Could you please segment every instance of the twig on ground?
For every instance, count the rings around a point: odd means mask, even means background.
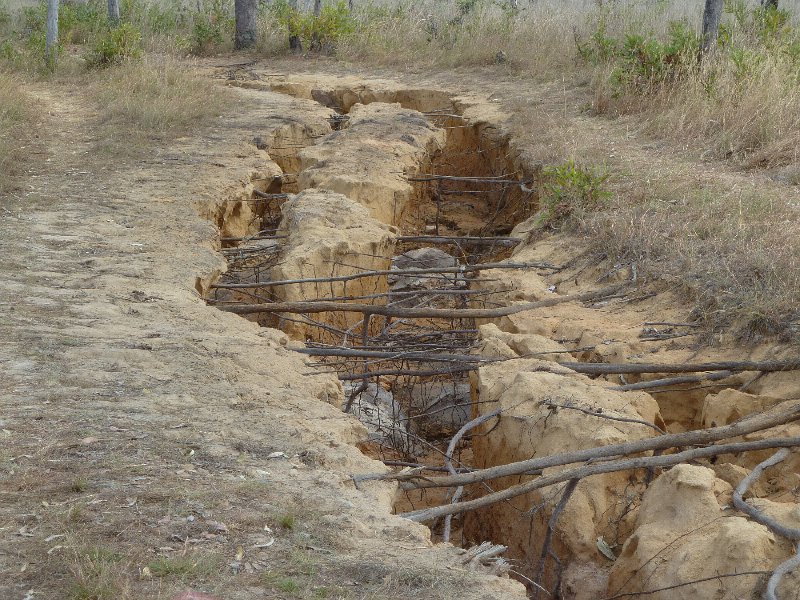
[[[800,405],[796,405],[788,410],[778,412],[769,411],[752,415],[728,425],[718,427],[666,435],[542,457],[476,470],[467,474],[424,479],[417,481],[415,474],[407,473],[366,475],[361,478],[392,479],[400,481],[402,489],[413,489],[427,487],[448,487],[471,484],[507,476],[520,475],[547,468],[600,459],[641,453],[651,451],[708,444],[722,440],[736,437],[795,421],[800,420]]]
[[[783,576],[800,566],[800,529],[787,527],[777,521],[751,505],[744,500],[743,496],[751,485],[760,477],[764,470],[781,462],[789,456],[790,452],[788,448],[782,448],[770,457],[757,465],[739,484],[733,492],[733,498],[734,506],[757,522],[765,526],[775,533],[794,542],[796,549],[794,555],[776,568],[769,579],[765,593],[765,600],[777,600],[776,590]]]
[[[501,491],[489,494],[478,499],[452,505],[447,505],[403,513],[399,515],[414,521],[425,521],[450,514],[456,514],[480,508],[519,496],[535,490],[573,479],[579,479],[595,475],[620,471],[650,468],[662,468],[701,458],[707,458],[721,454],[737,453],[771,448],[800,446],[800,437],[792,437],[717,445],[683,451],[676,454],[615,460],[581,467],[546,476],[542,476],[532,481],[512,486]]]
[[[457,475],[456,471],[452,463],[453,454],[458,443],[467,432],[500,415],[503,409],[499,409],[473,419],[462,426],[453,437],[448,445],[445,455],[445,466],[451,475]],[[452,515],[447,515],[445,519],[443,538],[443,542],[449,542],[450,538],[452,519]],[[458,486],[451,499],[451,505],[459,502],[463,493],[463,486]]]

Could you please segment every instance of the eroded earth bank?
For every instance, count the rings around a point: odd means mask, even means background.
[[[760,598],[772,570],[793,555],[792,542],[733,508],[732,491],[752,469],[774,452],[764,440],[797,436],[795,422],[748,431],[725,441],[754,442],[756,450],[689,456],[662,469],[630,468],[557,483],[481,506],[479,499],[564,472],[565,466],[532,469],[458,488],[427,485],[437,470],[461,473],[614,444],[647,444],[661,436],[727,426],[750,415],[795,414],[800,381],[790,368],[797,353],[778,343],[746,348],[724,333],[709,339],[689,313],[682,291],[659,281],[638,281],[635,264],[613,264],[576,238],[544,226],[543,192],[552,183],[539,165],[526,163],[506,125],[507,117],[491,99],[388,81],[306,75],[283,76],[233,68],[223,75],[237,87],[291,96],[308,113],[293,113],[291,124],[255,140],[271,159],[244,191],[247,197],[210,217],[219,224],[228,272],[198,285],[212,304],[288,334],[288,347],[312,357],[315,371],[336,374],[343,388],[330,402],[357,416],[370,432],[358,447],[396,470],[406,468],[394,511],[432,526],[433,536],[471,549],[485,541],[509,547],[503,556],[482,562],[525,583],[530,595],[576,598],[633,597],[646,591],[653,598]],[[792,528],[800,524],[800,508],[795,504],[797,460],[794,454],[765,473],[744,495],[758,510]],[[477,504],[475,509],[451,517],[431,507],[458,501]],[[781,581],[778,597],[793,597],[800,589],[795,575]],[[703,445],[695,441],[669,448],[666,455]],[[658,365],[704,365],[710,368],[658,369]],[[631,364],[651,366],[638,373]]]
[[[732,491],[774,448],[696,457],[653,468],[630,468],[565,480],[446,518],[436,507],[451,504],[456,487],[425,487],[437,477],[469,477],[474,470],[614,444],[644,444],[630,458],[689,451],[715,441],[752,443],[796,436],[800,383],[795,372],[778,368],[797,355],[780,343],[745,348],[722,333],[710,344],[688,314],[683,290],[638,278],[635,265],[613,263],[590,252],[582,239],[541,227],[541,196],[548,182],[539,165],[526,163],[506,125],[507,115],[487,97],[378,79],[277,74],[233,65],[214,72],[248,102],[247,109],[221,120],[212,130],[112,167],[93,154],[93,114],[77,97],[57,97],[39,88],[59,126],[23,189],[3,205],[2,365],[5,402],[0,429],[4,437],[0,597],[57,598],[87,579],[109,578],[131,598],[176,598],[188,589],[223,598],[586,598],[761,598],[772,571],[792,555],[792,541],[733,508]],[[788,528],[800,527],[795,453],[749,485],[744,499]],[[596,469],[620,456],[530,468],[464,486],[455,496],[461,505],[584,466]],[[772,428],[735,426],[727,437],[657,446],[659,437],[726,426],[755,414]],[[733,360],[721,369],[634,372],[623,365],[694,365]],[[797,597],[800,579],[790,574],[779,583],[778,598]]]

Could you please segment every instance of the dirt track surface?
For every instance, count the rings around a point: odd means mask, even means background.
[[[322,110],[315,104],[270,93],[240,91],[254,102],[249,110],[225,117],[200,133],[110,164],[97,151],[97,118],[81,93],[39,88],[31,90],[50,111],[45,124],[53,127],[20,190],[2,201],[0,284],[0,391],[4,400],[0,422],[0,597],[6,599],[89,598],[84,589],[100,585],[109,598],[170,598],[190,588],[224,598],[522,598],[517,584],[468,572],[452,547],[431,547],[426,528],[389,515],[392,489],[376,485],[356,491],[348,475],[382,469],[351,445],[363,436],[362,426],[326,401],[335,399],[334,378],[310,376],[302,358],[285,348],[286,336],[206,306],[195,289],[195,281],[224,267],[213,245],[215,226],[198,216],[239,193],[266,158],[249,141],[285,123],[286,117]]]

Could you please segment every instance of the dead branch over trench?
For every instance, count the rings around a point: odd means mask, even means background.
[[[373,474],[354,476],[356,482],[371,480],[395,480],[401,482],[400,488],[408,490],[421,488],[450,487],[478,483],[512,475],[535,474],[547,468],[641,453],[651,451],[662,451],[672,448],[703,445],[752,433],[780,425],[800,420],[800,403],[786,411],[760,413],[725,426],[665,435],[628,442],[535,458],[460,474],[440,477],[427,477],[413,470],[387,474]],[[643,465],[647,467],[665,466],[655,463]],[[660,459],[665,457],[653,456],[644,459]],[[596,466],[607,467],[610,463]],[[776,447],[767,445],[762,448]],[[716,450],[722,446],[713,446]],[[765,440],[769,443],[775,440]],[[640,468],[634,466],[625,468]]]

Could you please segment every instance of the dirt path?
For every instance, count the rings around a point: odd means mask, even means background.
[[[337,398],[333,378],[306,376],[302,358],[284,348],[285,336],[206,306],[195,290],[195,280],[224,267],[212,244],[216,229],[196,214],[235,196],[264,163],[266,155],[247,141],[284,123],[286,116],[319,109],[313,105],[274,94],[251,95],[252,109],[226,117],[200,134],[110,161],[96,149],[104,146],[97,117],[81,91],[38,87],[31,92],[49,108],[47,154],[33,160],[27,180],[1,206],[0,366],[4,408],[0,421],[2,472],[0,483],[0,593],[3,598],[166,598],[190,588],[225,598],[481,598],[516,597],[520,589],[509,582],[467,572],[458,562],[456,549],[430,546],[427,529],[389,515],[392,489],[376,485],[357,491],[348,480],[349,474],[380,469],[352,446],[363,434],[362,426],[325,401]]]

